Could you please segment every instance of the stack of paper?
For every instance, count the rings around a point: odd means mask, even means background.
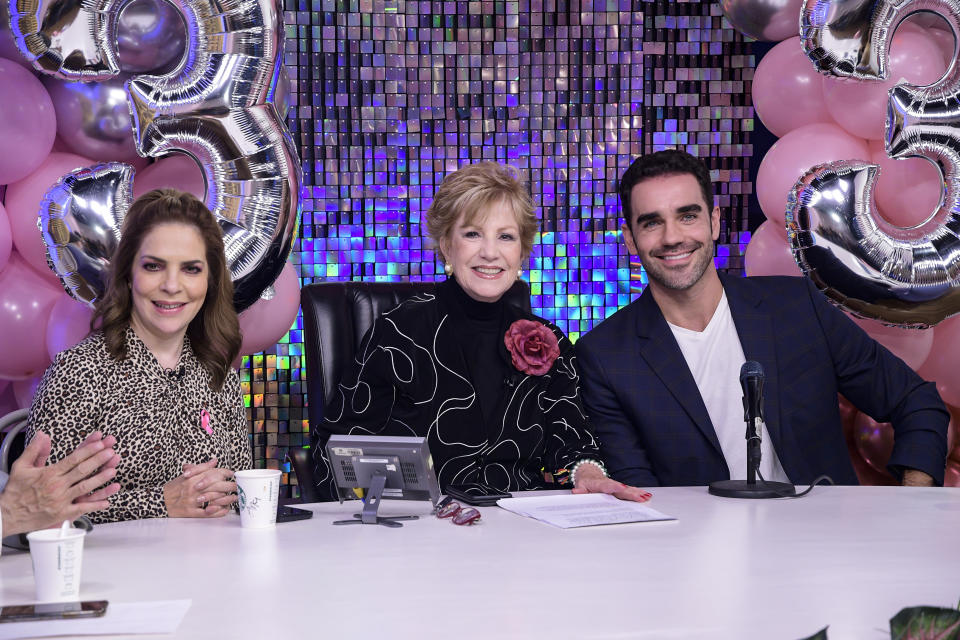
[[[496,503],[506,510],[562,528],[567,528],[624,523],[677,520],[675,518],[639,503],[620,500],[608,494],[564,494],[538,497],[509,498],[500,500]]]

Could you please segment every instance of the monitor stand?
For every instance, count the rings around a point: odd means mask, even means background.
[[[402,527],[401,520],[415,520],[420,517],[415,515],[383,517],[377,515],[379,506],[385,486],[387,477],[381,471],[372,476],[361,513],[354,514],[352,520],[333,521],[333,525],[370,524],[377,524],[393,528]]]

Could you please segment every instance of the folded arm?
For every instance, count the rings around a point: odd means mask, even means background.
[[[808,281],[809,292],[820,323],[834,361],[839,391],[859,409],[877,421],[892,423],[895,434],[894,449],[887,466],[891,473],[905,484],[943,484],[947,451],[946,434],[950,416],[933,383],[924,381],[901,360],[871,338],[833,305]],[[919,473],[905,473],[912,470]]]

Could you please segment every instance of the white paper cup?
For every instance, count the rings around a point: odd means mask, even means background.
[[[79,591],[81,575],[83,544],[86,530],[70,528],[66,530],[54,529],[35,531],[27,534],[35,579],[36,591],[37,602],[66,602],[79,600]]]
[[[259,469],[254,469],[236,472],[235,477],[238,487],[238,499],[241,521],[241,525],[246,528],[263,528],[275,526],[281,475],[281,470]]]

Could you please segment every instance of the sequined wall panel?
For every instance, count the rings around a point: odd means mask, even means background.
[[[743,139],[753,111],[735,106],[732,91],[744,91],[726,77],[748,75],[752,58],[732,53],[737,39],[709,3],[689,3],[682,15],[675,8],[688,3],[596,2],[554,0],[429,2],[362,1],[286,2],[287,62],[294,90],[289,124],[304,161],[305,181],[301,235],[294,258],[305,285],[317,280],[435,280],[442,274],[421,219],[442,176],[466,163],[490,159],[515,165],[529,184],[541,217],[541,230],[525,277],[531,284],[534,312],[556,323],[574,339],[634,297],[629,259],[620,243],[616,178],[643,149],[670,145],[668,136],[691,130],[708,137],[697,150],[720,156],[716,177],[744,174]],[[275,351],[247,359],[242,373],[254,438],[256,464],[290,471],[283,459],[288,447],[308,444],[300,319]],[[724,224],[739,231],[743,206],[739,202]],[[678,54],[679,43],[694,41],[704,48]]]
[[[751,143],[754,115],[750,94],[755,61],[750,46],[722,17],[719,2],[661,2],[645,3],[647,18],[644,29],[644,96],[643,123],[645,152],[671,148],[681,148],[705,160],[710,168],[721,216],[721,232],[717,242],[715,263],[719,270],[743,274],[743,255],[750,238],[748,227],[748,197],[752,190],[750,175],[753,147]],[[634,290],[641,291],[648,278],[638,263],[631,262]]]

